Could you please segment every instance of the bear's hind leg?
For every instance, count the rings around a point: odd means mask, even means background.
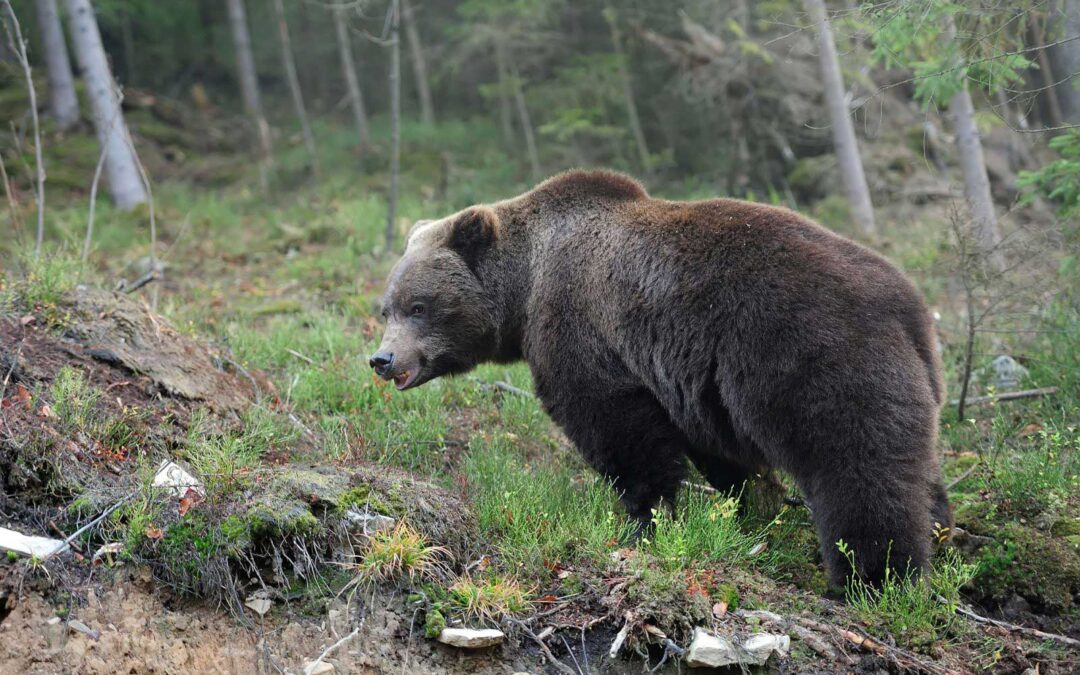
[[[560,425],[589,464],[613,483],[629,516],[639,523],[639,531],[650,524],[653,509],[661,503],[672,506],[686,469],[684,456],[689,444],[653,396],[645,389],[603,397],[577,395],[556,401],[548,407],[551,415]]]
[[[895,578],[924,569],[929,559],[931,536],[929,529],[931,510],[930,496],[923,480],[913,476],[909,481],[898,475],[880,476],[864,476],[852,471],[835,471],[816,477],[803,486],[813,506],[813,515],[832,591],[844,589],[853,571],[865,582],[878,586],[885,580],[887,568]],[[840,549],[840,540],[855,559],[851,561]]]

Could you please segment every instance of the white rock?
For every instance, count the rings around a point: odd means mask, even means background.
[[[790,645],[790,637],[786,635],[781,635],[766,633],[760,633],[749,636],[741,645],[750,659],[750,663],[758,665],[764,665],[772,654],[776,652],[781,658],[787,655]]]
[[[272,601],[267,592],[263,590],[259,590],[247,597],[244,604],[260,616],[264,615],[269,611],[272,606]]]
[[[505,636],[502,631],[494,629],[444,628],[438,637],[438,641],[451,646],[470,649],[487,647],[499,644],[504,640]]]
[[[62,540],[22,534],[16,531],[0,527],[0,550],[11,551],[30,557],[42,558],[55,553],[64,551],[68,548]]]
[[[351,508],[346,511],[345,516],[346,525],[350,530],[359,534],[368,535],[381,531],[392,529],[396,523],[395,519],[381,514],[364,511],[355,508]]]
[[[205,497],[205,491],[200,481],[175,462],[165,460],[159,467],[153,479],[153,486],[166,488],[173,492],[178,498],[184,498],[190,488],[200,495]]]
[[[335,667],[331,664],[324,661],[320,660],[318,661],[309,661],[304,663],[304,675],[325,675],[335,672]]]
[[[686,653],[686,663],[690,668],[707,667],[722,667],[739,663],[738,654],[734,645],[728,638],[715,636],[699,627],[694,630],[692,641]]]
[[[787,655],[790,647],[790,636],[765,633],[753,634],[743,640],[716,636],[700,628],[696,628],[686,656],[687,665],[691,667],[721,667],[738,664],[747,665],[764,665],[774,653],[782,657]]]

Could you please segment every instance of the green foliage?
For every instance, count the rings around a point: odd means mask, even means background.
[[[1020,171],[1017,182],[1018,187],[1026,190],[1023,202],[1030,202],[1037,194],[1058,204],[1057,214],[1062,218],[1075,220],[1080,218],[1080,130],[1073,129],[1053,138],[1049,142],[1049,147],[1059,152],[1060,158],[1032,171]]]
[[[678,501],[674,516],[664,509],[655,510],[653,514],[653,530],[647,537],[646,548],[657,557],[668,571],[674,572],[690,567],[696,563],[721,562],[737,564],[747,559],[752,548],[764,538],[761,534],[747,534],[743,531],[738,514],[738,501],[735,497],[706,494],[697,490],[685,490]]]
[[[991,93],[1009,85],[1023,80],[1024,72],[1034,64],[1022,55],[1006,51],[1023,42],[1008,30],[1012,20],[1006,15],[959,0],[906,0],[898,3],[883,3],[868,7],[867,11],[874,27],[872,58],[887,67],[912,68],[916,98],[923,106],[944,105],[970,80]],[[950,35],[950,23],[955,27]]]
[[[846,589],[846,601],[862,620],[879,634],[893,637],[909,645],[924,646],[944,637],[954,620],[956,608],[960,600],[960,589],[974,578],[976,567],[963,561],[957,551],[949,548],[934,564],[927,580],[914,574],[900,576],[887,567],[885,579],[879,588],[865,583],[853,575]],[[854,552],[841,540],[837,545],[855,570]]]
[[[56,373],[50,392],[53,403],[52,408],[58,417],[61,424],[68,430],[80,430],[90,427],[94,419],[95,407],[102,393],[90,387],[82,371],[69,366],[65,366]]]
[[[632,528],[624,516],[618,514],[615,493],[607,483],[594,475],[578,476],[571,466],[554,462],[536,466],[526,464],[516,457],[513,444],[504,437],[487,442],[473,441],[466,464],[466,474],[472,487],[472,500],[482,532],[497,542],[499,553],[507,568],[521,574],[536,575],[557,562],[571,563],[577,560],[600,560],[629,536]]]

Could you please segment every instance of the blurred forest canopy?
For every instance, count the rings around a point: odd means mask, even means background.
[[[833,141],[824,101],[813,26],[799,0],[678,0],[414,0],[402,3],[402,113],[405,119],[482,121],[503,138],[504,149],[535,173],[547,174],[571,165],[604,165],[651,175],[654,183],[690,178],[723,193],[791,201],[811,196],[792,174],[799,160],[831,153]],[[1066,129],[1080,121],[1076,75],[1080,62],[1080,0],[895,0],[875,3],[826,2],[841,61],[847,102],[860,138],[908,132],[922,124],[922,111],[944,109],[960,84],[969,83],[983,128],[1006,126],[1017,130]],[[142,90],[216,110],[241,112],[236,60],[225,3],[212,0],[94,0],[103,42],[119,84],[129,95]],[[288,0],[284,5],[298,77],[308,112],[318,120],[348,120],[347,85],[335,36],[335,16],[345,20],[367,113],[385,115],[390,103],[389,0]],[[247,0],[246,11],[258,83],[272,127],[294,129],[274,2]],[[33,0],[13,0],[35,69],[44,69]],[[933,157],[936,129],[920,142]],[[20,73],[7,67],[3,76],[13,83]]]

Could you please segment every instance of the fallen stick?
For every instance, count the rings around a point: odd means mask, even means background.
[[[508,621],[516,625],[539,646],[553,667],[567,675],[579,675],[574,670],[555,657],[548,646],[523,622],[509,617]]]
[[[1058,392],[1058,387],[1047,387],[1035,389],[1018,391],[1014,392],[1005,392],[993,395],[981,396],[966,399],[966,406],[976,405],[989,402],[1006,401],[1028,398],[1040,397],[1054,394]],[[959,399],[950,400],[950,405],[959,405],[960,401]]]
[[[834,635],[855,646],[879,656],[891,659],[901,668],[929,673],[933,675],[954,675],[956,671],[945,668],[923,661],[911,653],[896,647],[891,646],[867,636],[862,635],[851,630],[804,617],[796,617],[792,620],[806,627],[822,633]]]
[[[152,282],[160,279],[161,277],[160,271],[156,267],[140,277],[130,284],[125,286],[121,289],[124,293],[129,294],[147,285]]]
[[[954,487],[967,478],[981,465],[981,462],[976,462],[959,476],[946,485],[946,492],[951,491]]]
[[[359,633],[361,626],[357,626],[352,632],[328,647],[314,660],[310,662],[304,669],[305,675],[310,675],[321,662],[335,650],[353,638]]]
[[[535,395],[531,393],[502,381],[495,381],[493,386],[501,390],[523,397],[531,398]]]
[[[134,495],[136,493],[131,493],[121,499],[98,516],[65,539],[62,546],[58,547],[53,551],[43,557],[42,562],[46,561],[60,552],[68,549],[72,541],[82,534],[102,521]]]
[[[977,622],[992,625],[1013,632],[1019,632],[1043,639],[1056,641],[1080,649],[1080,641],[1063,635],[1050,633],[1036,629],[1018,625],[980,615],[960,605],[956,605],[956,612]],[[943,597],[937,596],[938,601],[947,604]]]

